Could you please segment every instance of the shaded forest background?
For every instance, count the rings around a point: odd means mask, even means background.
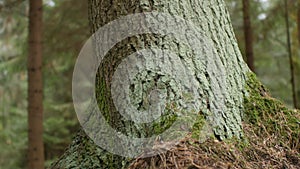
[[[44,94],[44,139],[46,166],[48,166],[62,154],[71,141],[79,126],[73,107],[71,92],[71,83],[74,63],[82,46],[90,35],[87,14],[87,3],[79,0],[44,0],[43,58]],[[27,135],[27,47],[28,25],[28,1],[22,0],[0,0],[0,120],[0,169],[12,168],[17,169],[26,167]],[[273,96],[286,103],[290,107],[294,107],[293,102],[290,71],[290,65],[287,46],[287,36],[285,15],[284,0],[250,0],[250,17],[252,26],[254,59],[255,72],[263,83],[269,88]],[[289,29],[291,36],[291,47],[293,62],[295,67],[296,93],[298,97],[298,105],[300,105],[300,63],[299,36],[297,23],[299,6],[297,6],[298,0],[288,0]],[[246,61],[243,9],[243,4],[241,0],[225,0],[230,13],[235,33],[242,53]]]

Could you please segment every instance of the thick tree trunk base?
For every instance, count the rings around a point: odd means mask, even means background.
[[[91,25],[93,34],[102,26],[125,15],[135,13],[156,11],[167,13],[173,16],[178,16],[193,23],[212,43],[213,63],[217,71],[224,69],[224,74],[217,76],[216,74],[210,75],[210,70],[208,64],[200,58],[189,48],[181,42],[176,41],[173,37],[150,34],[135,35],[124,39],[113,47],[105,56],[96,76],[96,97],[99,108],[108,123],[117,131],[133,138],[146,138],[155,132],[165,128],[169,123],[168,119],[158,126],[149,125],[145,127],[141,124],[136,124],[131,121],[124,119],[116,109],[112,100],[111,87],[113,83],[112,77],[121,61],[126,57],[140,50],[153,48],[162,50],[167,49],[175,53],[182,62],[187,62],[189,67],[196,79],[196,84],[200,102],[205,103],[204,108],[200,110],[198,121],[194,125],[191,137],[184,141],[179,146],[173,154],[178,154],[180,147],[187,146],[186,152],[193,152],[193,147],[186,145],[191,143],[197,147],[201,146],[199,139],[206,140],[207,135],[212,137],[213,142],[223,140],[220,144],[224,146],[226,141],[234,139],[238,140],[244,138],[252,143],[267,135],[276,136],[279,140],[274,139],[272,144],[276,146],[278,142],[288,143],[289,148],[298,148],[299,126],[296,122],[296,116],[292,115],[292,111],[286,108],[279,102],[269,97],[254,75],[247,75],[248,69],[241,55],[230,22],[229,15],[223,0],[193,1],[176,0],[171,2],[164,0],[145,1],[141,0],[118,0],[114,1],[90,0],[89,4]],[[160,168],[166,167],[166,160],[171,158],[165,158],[171,150],[165,154],[158,155],[163,158],[151,158],[133,161],[109,153],[96,146],[81,130],[72,144],[66,152],[52,168],[126,168],[131,162],[131,167],[140,166],[146,168],[153,166]],[[146,86],[151,83],[157,85],[157,78],[147,71],[143,77],[135,75],[137,83]],[[148,97],[148,93],[143,90],[135,90],[134,86],[132,91],[134,98],[134,106],[143,106],[145,101],[139,97],[140,92]],[[249,132],[257,134],[257,138],[251,138],[250,135],[243,136],[242,120],[251,125]],[[195,153],[192,162],[183,166],[183,168],[189,168],[191,164],[196,168],[198,163],[193,160],[199,159]],[[215,105],[220,102],[224,103],[222,109],[215,110]],[[214,93],[214,83],[218,88],[223,89],[221,93]],[[232,158],[226,154],[216,154],[216,157],[223,158]],[[284,119],[277,115],[278,111],[288,121],[283,126]],[[172,90],[168,95],[183,96]],[[188,140],[196,137],[196,142],[192,143]],[[241,141],[235,141],[240,144],[246,144]],[[172,161],[176,169],[176,160]],[[210,126],[211,130],[202,129]],[[190,38],[186,31],[184,35]],[[191,160],[188,155],[185,160]],[[209,141],[206,145],[212,146]],[[160,20],[156,17],[150,19]],[[208,150],[214,147],[207,147]],[[269,119],[274,116],[274,120]]]
[[[68,147],[64,154],[60,157],[58,161],[54,163],[53,164],[50,168],[55,169],[67,169],[76,168],[80,169],[85,168],[85,169],[92,168],[102,168],[121,169],[125,167],[129,164],[129,159],[115,155],[112,154],[102,149],[98,146],[86,135],[82,129],[80,129],[77,134],[73,140],[72,144]]]

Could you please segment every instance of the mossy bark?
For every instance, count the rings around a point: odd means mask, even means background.
[[[200,1],[190,1],[178,0],[176,1],[160,0],[149,1],[145,0],[111,1],[89,0],[89,19],[93,34],[102,26],[122,16],[135,13],[148,12],[155,11],[168,13],[175,16],[179,16],[190,21],[204,33],[206,37],[212,39],[215,50],[214,54],[220,58],[221,62],[216,63],[217,66],[224,67],[225,71],[225,81],[217,81],[218,85],[225,87],[224,96],[224,103],[227,109],[222,112],[211,112],[214,120],[219,121],[213,130],[215,135],[221,139],[234,136],[240,136],[241,130],[240,126],[243,100],[245,90],[244,85],[246,81],[246,73],[249,71],[240,53],[233,31],[228,13],[223,0]],[[102,62],[101,68],[97,77],[97,97],[100,109],[104,112],[113,127],[123,130],[125,124],[121,120],[120,114],[115,110],[110,94],[111,80],[116,68],[123,58],[139,50],[152,48],[167,49],[173,52],[183,59],[189,55],[189,49],[170,37],[150,34],[144,34],[125,39],[112,48]],[[203,66],[199,61],[193,58],[194,63],[193,68],[201,90],[199,92],[204,102],[209,102],[217,96],[212,96],[211,81],[212,77],[208,77],[207,67]],[[207,110],[201,110],[204,112],[210,111],[210,105],[207,105]],[[128,123],[127,127],[132,125]]]
[[[219,96],[212,92],[212,78],[208,74],[207,67],[197,60],[197,58],[192,59],[193,65],[193,70],[199,86],[199,95],[201,95],[201,100],[206,106],[200,110],[199,121],[195,124],[193,132],[204,132],[195,134],[202,137],[213,136],[221,140],[228,138],[235,137],[239,138],[243,135],[241,126],[243,111],[243,102],[247,90],[245,86],[249,70],[242,58],[233,31],[229,15],[223,0],[203,0],[205,1],[193,0],[188,1],[182,0],[175,0],[173,1],[165,0],[89,0],[89,18],[92,33],[95,33],[99,28],[112,21],[122,16],[130,14],[155,11],[167,13],[174,16],[178,16],[190,21],[202,31],[208,38],[212,40],[214,49],[213,54],[219,58],[220,62],[215,61],[216,68],[222,67],[225,71],[224,77],[224,81],[218,80],[216,82],[218,87],[224,89],[222,95],[224,106],[222,110],[215,111],[211,108]],[[105,57],[98,71],[96,83],[96,95],[99,107],[109,124],[115,129],[129,136],[136,137],[146,137],[154,134],[158,134],[170,125],[172,118],[166,118],[158,124],[144,125],[139,125],[129,121],[124,121],[114,106],[111,96],[111,80],[114,72],[122,59],[139,50],[152,48],[161,49],[167,49],[173,52],[181,58],[184,59],[191,55],[191,51],[171,37],[152,34],[144,34],[133,36],[123,40],[113,47]],[[130,159],[111,154],[97,146],[85,134],[81,129],[73,142],[62,157],[51,168],[119,168],[126,167]],[[204,129],[199,126],[203,124],[203,121],[207,121]],[[153,77],[150,73],[146,77]],[[149,81],[154,80],[150,78]]]

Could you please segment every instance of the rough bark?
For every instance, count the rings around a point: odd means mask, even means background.
[[[28,131],[28,141],[29,145],[28,150],[28,168],[33,169],[40,169],[44,168],[44,157],[43,134],[43,95],[42,72],[42,11],[42,0],[30,0],[29,25],[29,38],[28,73]]]
[[[250,5],[249,0],[243,0],[243,7],[244,25],[244,29],[245,43],[245,47],[246,53],[247,63],[250,69],[254,72],[255,72],[254,60],[253,45],[253,33],[251,24],[250,11]]]
[[[94,32],[99,28],[123,15],[132,13],[154,11],[165,12],[174,15],[180,16],[187,20],[190,20],[212,40],[216,49],[215,54],[219,56],[226,71],[226,82],[218,82],[220,86],[227,85],[226,101],[228,109],[229,108],[234,110],[230,113],[225,112],[221,117],[216,114],[216,118],[221,118],[219,119],[225,123],[221,124],[220,129],[215,129],[215,135],[222,137],[229,137],[240,134],[238,125],[234,127],[234,123],[238,124],[238,119],[233,118],[239,118],[241,112],[242,96],[243,87],[242,85],[245,80],[245,72],[247,71],[238,48],[230,22],[228,13],[226,10],[224,1],[219,0],[207,2],[192,1],[188,2],[184,1],[173,1],[172,3],[168,1],[139,1],[141,0],[131,1],[114,2],[108,1],[99,1],[95,0],[90,2],[90,17],[92,32]],[[151,48],[155,47],[160,48],[167,48],[180,56],[183,54],[188,55],[188,52],[181,46],[172,39],[164,38],[154,35],[142,35],[126,39],[115,46],[106,57],[109,62],[107,63],[115,63],[115,65],[103,65],[103,67],[113,67],[111,68],[104,68],[105,79],[111,79],[113,72],[121,59],[143,48]],[[200,77],[204,77],[207,72],[204,68],[200,68],[200,63],[195,63],[194,68],[195,74]],[[199,81],[201,88],[209,87],[209,76],[205,80],[199,79]],[[110,81],[106,80],[106,87],[109,88]],[[208,94],[203,100],[210,99]],[[210,89],[206,89],[206,93],[210,93]],[[102,95],[98,95],[98,99],[101,99]],[[109,118],[118,121],[117,118]],[[96,86],[103,86],[100,84],[96,84]],[[112,125],[116,125],[115,121]]]
[[[240,53],[233,31],[227,9],[223,0],[212,0],[208,1],[190,0],[191,1],[179,0],[172,1],[164,0],[89,0],[89,17],[91,28],[91,32],[94,33],[101,27],[110,22],[122,16],[137,13],[154,11],[167,13],[175,16],[176,15],[193,22],[208,38],[212,40],[214,49],[213,54],[220,59],[220,62],[215,61],[218,68],[223,66],[226,71],[224,81],[217,80],[218,87],[226,89],[223,92],[225,108],[217,112],[211,110],[212,105],[218,96],[215,96],[212,92],[211,77],[208,75],[206,67],[201,64],[195,57],[191,59],[193,70],[199,86],[199,95],[203,96],[201,101],[207,105],[201,111],[207,121],[215,121],[216,123],[211,126],[211,130],[205,130],[211,133],[200,133],[200,135],[212,135],[221,140],[235,136],[239,138],[243,135],[241,126],[244,96],[246,92],[244,85],[246,80],[248,69]],[[151,34],[143,34],[124,39],[110,50],[102,62],[101,67],[98,71],[96,83],[96,93],[99,108],[104,115],[111,126],[117,130],[130,136],[137,137],[145,137],[161,132],[155,130],[154,126],[142,126],[123,120],[121,116],[116,110],[113,104],[110,93],[111,81],[113,74],[121,60],[133,53],[139,50],[152,48],[165,49],[172,51],[183,60],[187,59],[191,52],[184,45],[169,37]],[[65,153],[51,168],[120,168],[126,166],[128,159],[108,153],[97,146],[81,130]],[[160,124],[159,128],[166,128],[165,124]]]

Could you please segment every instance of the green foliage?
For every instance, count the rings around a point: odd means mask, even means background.
[[[85,40],[87,39],[89,32],[87,17],[87,6],[85,2],[73,0],[66,0],[60,1],[56,0],[54,2],[55,6],[47,5],[44,6],[44,62],[44,107],[44,128],[45,132],[44,134],[45,150],[47,162],[48,165],[62,154],[67,146],[71,143],[72,137],[76,132],[79,125],[73,108],[71,91],[72,87],[72,79],[73,69],[78,54]],[[50,0],[47,4],[51,3]]]
[[[6,112],[9,112],[9,116],[3,117],[1,118],[2,122],[2,124],[0,128],[0,145],[1,149],[0,160],[0,169],[3,169],[7,168],[12,167],[16,169],[21,169],[24,164],[26,160],[26,156],[24,154],[26,153],[27,139],[27,120],[26,122],[27,117],[26,113],[23,111],[15,108],[12,108]]]

